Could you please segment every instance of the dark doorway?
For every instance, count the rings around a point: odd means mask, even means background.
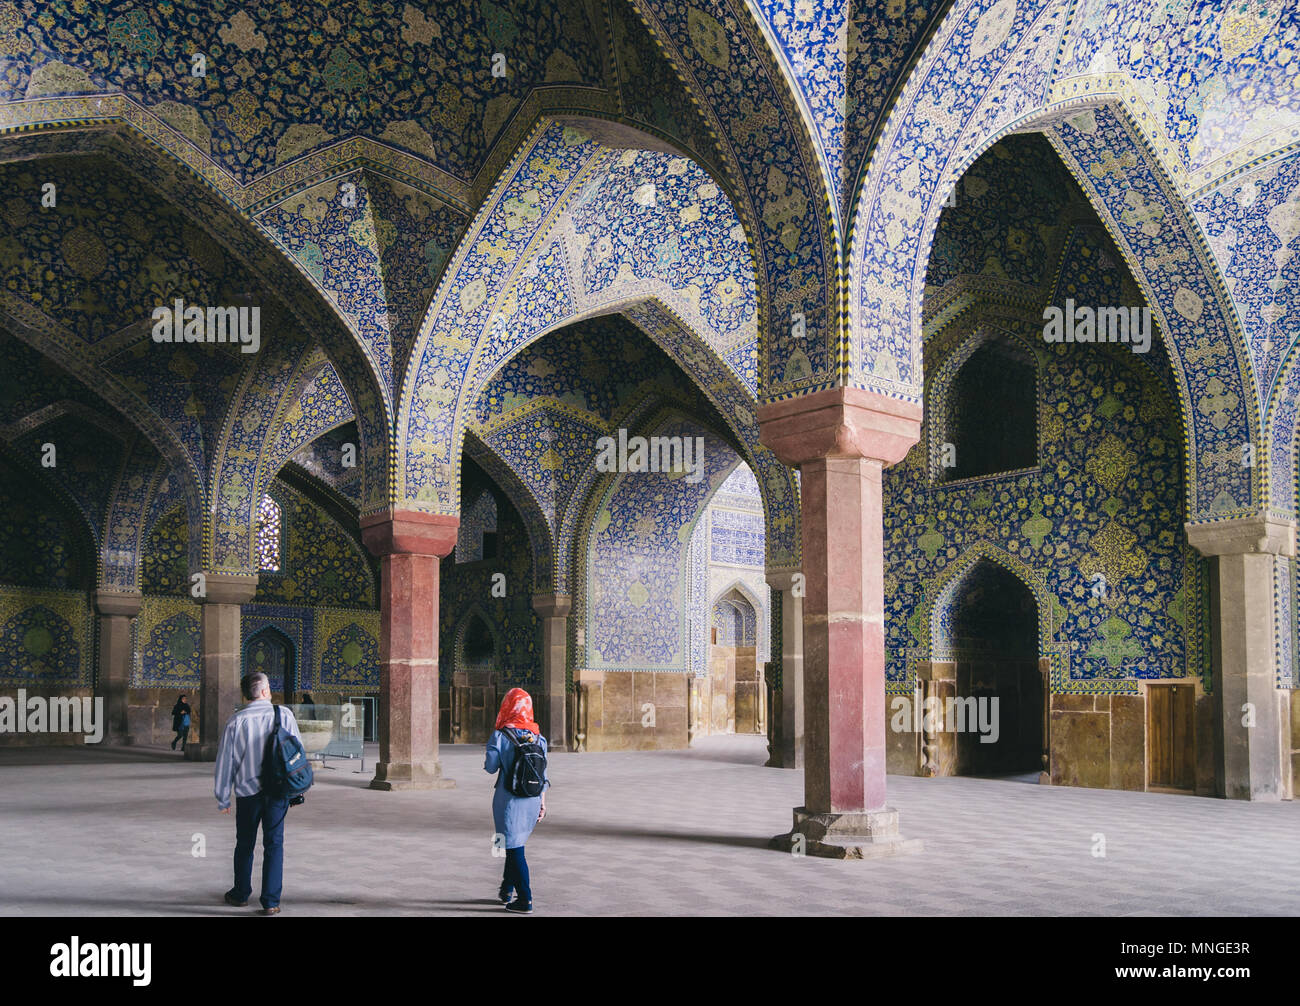
[[[982,559],[969,571],[955,593],[949,610],[950,630],[956,664],[956,685],[959,721],[945,709],[945,729],[956,729],[956,773],[966,775],[1001,775],[1037,772],[1042,768],[1044,744],[1044,694],[1038,659],[1038,611],[1032,592],[1014,575],[996,563]]]
[[[290,702],[296,699],[299,686],[294,647],[289,638],[276,629],[268,626],[249,637],[244,649],[243,671],[245,675],[259,671],[266,674],[273,692],[282,692]]]

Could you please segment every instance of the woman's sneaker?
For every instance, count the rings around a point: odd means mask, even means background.
[[[503,885],[499,890],[498,895],[498,899],[502,905],[508,905],[511,903],[513,896],[513,888],[508,888]]]
[[[507,911],[519,914],[533,914],[533,907],[531,902],[524,902],[520,900],[516,900],[509,903],[505,906]]]

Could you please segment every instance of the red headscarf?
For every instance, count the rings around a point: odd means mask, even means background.
[[[534,719],[533,702],[531,697],[524,689],[516,687],[507,692],[502,701],[495,723],[495,729],[499,731],[507,727],[512,727],[540,735],[540,730]]]

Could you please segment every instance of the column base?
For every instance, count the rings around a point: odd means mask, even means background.
[[[191,743],[186,746],[184,757],[186,761],[215,762],[218,754],[219,742],[211,743]]]
[[[788,852],[794,850],[798,835],[803,838],[803,854],[836,859],[872,859],[920,852],[923,847],[922,839],[904,839],[899,833],[899,814],[892,808],[871,812],[811,814],[801,807],[793,809],[793,830],[770,840],[770,846]]]
[[[451,789],[456,787],[455,781],[442,776],[440,763],[427,764],[379,763],[376,767],[376,774],[369,784],[369,789],[389,792],[398,791]]]

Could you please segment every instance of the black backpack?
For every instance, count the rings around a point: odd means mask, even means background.
[[[547,762],[546,755],[540,743],[540,736],[528,741],[520,742],[512,729],[508,728],[502,731],[515,744],[516,756],[506,781],[507,790],[516,797],[528,798],[540,796],[545,788],[545,777]]]
[[[305,801],[305,793],[313,784],[314,774],[300,740],[281,724],[280,706],[276,705],[274,709],[274,720],[264,756],[261,777],[262,792],[274,798],[288,797],[291,805],[299,805]]]

